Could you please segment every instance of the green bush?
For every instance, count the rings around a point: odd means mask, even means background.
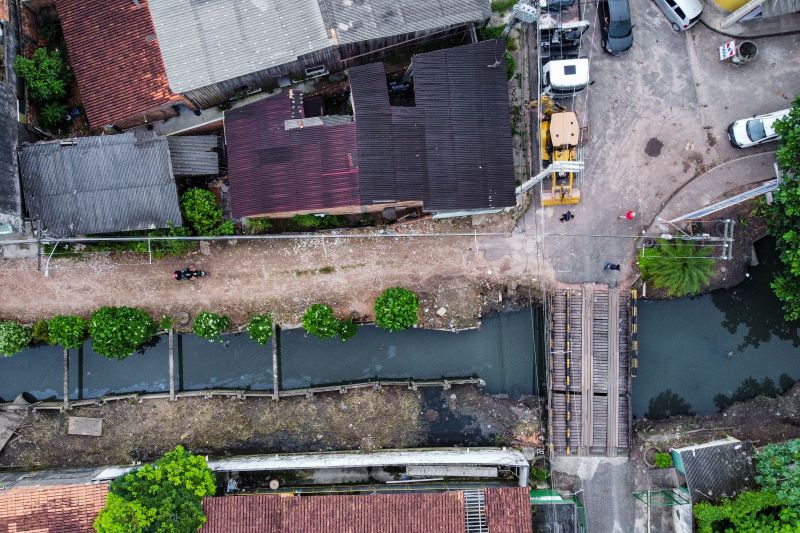
[[[162,316],[159,322],[158,329],[164,331],[168,331],[173,328],[174,322],[171,316],[167,315],[162,315]]]
[[[54,130],[66,122],[68,111],[68,105],[58,102],[49,102],[40,109],[39,116],[39,124],[46,130]]]
[[[214,476],[203,457],[189,454],[180,445],[174,450],[167,453],[153,465],[147,464],[113,481],[110,485],[106,505],[94,521],[94,528],[99,533],[139,533],[152,532],[175,533],[195,533],[206,521],[202,506],[202,498],[214,495],[216,489]]]
[[[209,236],[230,235],[234,233],[234,225],[232,221],[223,219],[223,209],[216,203],[216,198],[212,192],[205,189],[191,188],[184,193],[181,199],[181,208],[184,219],[191,227],[196,235],[203,236]]]
[[[334,315],[331,307],[323,304],[312,304],[306,311],[302,319],[303,328],[310,334],[323,339],[333,337],[339,334],[341,329],[339,320]]]
[[[657,246],[644,249],[644,255],[638,260],[642,277],[656,288],[666,289],[669,297],[679,297],[697,294],[707,285],[713,275],[714,261],[708,258],[712,251],[711,247],[696,245],[695,243],[679,239],[668,240],[658,239]]]
[[[245,226],[248,233],[256,235],[261,234],[266,234],[272,227],[272,222],[269,218],[263,217],[258,217],[256,218],[247,218]]]
[[[654,461],[656,468],[662,469],[671,468],[673,465],[672,456],[668,453],[660,452],[656,453]]]
[[[210,341],[222,341],[222,333],[231,327],[231,323],[228,317],[214,313],[204,311],[199,313],[194,320],[193,329],[195,334]]]
[[[93,314],[89,322],[89,333],[92,338],[92,347],[96,353],[107,358],[122,360],[128,357],[154,336],[157,330],[155,322],[147,313],[139,309],[124,307],[111,307],[107,306],[101,308]]]
[[[507,72],[507,79],[510,80],[515,76],[517,66],[516,62],[513,56],[510,52],[505,52],[504,56],[506,60]]]
[[[491,2],[491,8],[493,12],[499,13],[503,13],[511,9],[519,0],[495,0]]]
[[[505,28],[504,24],[497,26],[488,26],[481,28],[478,32],[480,40],[487,40],[496,39],[500,38]]]
[[[31,329],[12,321],[4,321],[0,323],[0,355],[8,357],[20,352],[31,342]]]
[[[546,469],[537,467],[533,467],[530,471],[530,476],[532,480],[544,482],[549,478],[549,474]]]
[[[248,326],[248,334],[257,344],[264,346],[269,342],[273,334],[273,321],[270,316],[261,314],[262,315],[255,315],[251,317]]]
[[[150,247],[148,250],[148,242],[146,240],[130,243],[122,243],[125,245],[131,244],[131,250],[140,253],[152,253],[154,258],[161,258],[169,256],[181,255],[195,248],[197,243],[193,241],[181,240],[156,240],[150,241]],[[167,228],[141,232],[144,237],[177,236],[191,236],[191,232],[189,228],[182,226],[174,227],[170,221]],[[134,232],[128,234],[128,236],[133,236]]]
[[[60,315],[55,317],[48,322],[48,327],[50,342],[61,346],[67,349],[75,349],[80,347],[86,339],[87,331],[87,321],[78,316],[70,316]]]
[[[38,48],[31,59],[18,55],[15,60],[14,69],[18,76],[26,82],[31,99],[40,104],[61,100],[67,96],[71,77],[65,61],[60,51],[43,48]]]
[[[38,344],[52,344],[49,334],[48,329],[48,321],[44,319],[40,319],[35,322],[32,329],[32,342]]]
[[[390,331],[394,331],[406,329],[416,324],[417,322],[419,303],[417,296],[411,291],[407,289],[399,287],[393,287],[385,290],[376,300],[374,306],[374,311],[377,325],[381,328]]]
[[[342,341],[346,341],[355,336],[357,332],[357,327],[352,319],[348,319],[340,321],[339,326],[339,336]]]

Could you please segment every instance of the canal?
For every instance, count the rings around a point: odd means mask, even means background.
[[[279,381],[281,390],[375,379],[435,379],[477,376],[486,381],[485,391],[492,394],[506,394],[513,398],[538,393],[543,379],[542,311],[537,309],[494,314],[484,319],[481,328],[457,333],[416,329],[390,333],[371,326],[361,326],[355,338],[345,342],[335,339],[322,340],[305,335],[302,330],[286,330],[279,333]],[[246,334],[226,335],[224,343],[210,343],[193,335],[176,336],[176,389],[184,391],[208,389],[271,390],[273,386],[271,348],[258,346]],[[94,353],[89,340],[80,350],[70,350],[70,399],[88,399],[113,394],[169,391],[168,344],[166,335],[155,338],[141,353],[136,353],[122,361],[109,360]],[[26,393],[38,400],[63,398],[63,357],[61,348],[50,346],[34,346],[12,357],[0,359],[0,399],[11,402],[19,393]]]
[[[750,277],[737,287],[697,297],[663,301],[639,301],[639,374],[633,381],[633,412],[636,417],[658,418],[691,412],[702,415],[712,414],[732,401],[748,399],[760,394],[774,395],[789,387],[793,380],[800,378],[800,323],[788,323],[783,320],[780,304],[768,285],[779,265],[773,239],[762,239],[755,244],[759,265],[749,269]]]

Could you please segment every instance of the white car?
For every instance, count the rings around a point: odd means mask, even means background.
[[[671,24],[674,31],[686,31],[700,20],[703,11],[703,7],[699,0],[654,0]]]
[[[730,142],[734,147],[741,148],[746,148],[776,140],[778,136],[774,129],[775,122],[789,115],[790,109],[783,110],[756,116],[746,119],[737,120],[728,126],[728,137]]]

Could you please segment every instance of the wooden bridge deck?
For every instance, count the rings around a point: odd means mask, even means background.
[[[629,296],[618,289],[592,285],[555,290],[548,298],[548,323],[550,338],[550,355],[548,359],[548,371],[551,449],[556,454],[603,455],[614,456],[628,453],[630,428],[630,371],[628,347]]]

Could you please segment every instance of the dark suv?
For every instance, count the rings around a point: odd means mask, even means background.
[[[618,55],[630,49],[633,43],[632,28],[630,9],[628,0],[600,0],[598,4],[598,15],[600,19],[601,35],[601,43],[604,50],[613,55]]]

